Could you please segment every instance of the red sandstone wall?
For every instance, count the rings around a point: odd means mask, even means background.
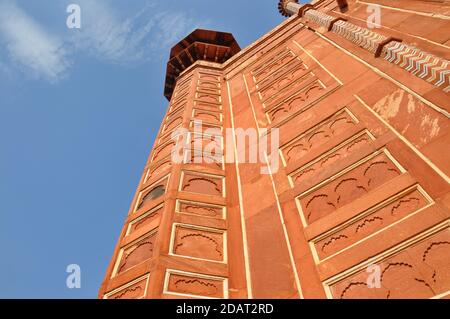
[[[305,18],[293,17],[223,65],[198,61],[180,77],[138,189],[99,295],[106,298],[248,298],[355,298],[448,297],[450,289],[450,168],[449,93],[364,49]],[[259,174],[262,163],[173,164],[170,160],[170,152],[175,143],[169,136],[178,127],[192,129],[193,118],[201,119],[215,128],[280,128],[280,170],[268,175]],[[382,28],[373,31],[398,38],[423,50],[445,59],[449,57],[449,20],[440,16],[429,16],[430,11],[448,17],[448,2],[372,0],[382,6]],[[344,17],[350,22],[365,28],[366,3],[350,1],[348,12],[340,12],[334,1],[319,1],[318,9],[335,17]],[[368,289],[366,268],[370,263],[381,267],[381,289]],[[242,151],[235,149],[223,149],[223,154]]]

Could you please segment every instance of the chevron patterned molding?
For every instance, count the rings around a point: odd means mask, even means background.
[[[357,45],[375,54],[379,45],[387,39],[387,37],[371,31],[365,28],[357,26],[345,21],[338,21],[333,24],[332,31],[351,41]]]
[[[397,65],[416,76],[438,87],[442,88],[446,93],[450,92],[450,61],[446,60],[425,52],[415,47],[385,36],[379,34],[362,27],[357,26],[344,20],[340,20],[334,17],[313,9],[308,9],[304,14],[304,18],[322,27],[324,27],[341,36],[361,47],[373,53],[376,57],[380,55],[386,60]]]
[[[315,10],[309,9],[304,13],[304,17],[313,22],[328,29],[329,29],[331,22],[336,19],[335,18],[322,12]]]
[[[413,46],[402,43],[397,41],[393,41],[384,46],[382,52],[382,56],[388,61],[397,65],[416,76],[423,79],[437,87],[441,87],[446,93],[450,92],[450,61],[440,58],[425,52]]]

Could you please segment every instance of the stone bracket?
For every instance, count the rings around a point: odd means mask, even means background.
[[[393,41],[400,42],[402,42],[402,40],[397,38],[392,37],[388,37],[388,38],[379,43],[375,53],[374,55],[377,59],[378,56],[379,58],[381,54],[384,46]]]
[[[344,18],[339,17],[331,21],[328,27],[328,30],[326,31],[331,31],[334,24],[339,21],[343,21],[347,22],[348,20]]]
[[[299,17],[303,17],[304,13],[308,10],[310,9],[314,9],[314,6],[310,4],[306,4],[301,7],[300,7],[298,11],[298,15]]]

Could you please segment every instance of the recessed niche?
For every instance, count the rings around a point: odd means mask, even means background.
[[[136,211],[142,208],[148,204],[159,199],[163,196],[165,195],[167,185],[169,177],[168,175],[160,180],[151,185],[147,187],[142,191],[140,192],[139,196],[135,210]]]
[[[151,233],[144,236],[123,248],[119,254],[114,273],[115,275],[120,274],[141,263],[151,258],[153,254],[154,245],[156,238],[157,231],[156,230]]]
[[[137,279],[118,288],[104,295],[104,299],[140,299],[145,297],[149,275],[145,275],[145,276]]]
[[[213,205],[196,202],[181,200],[177,200],[177,212],[180,213],[194,215],[211,218],[216,218],[223,219],[225,214],[224,212],[225,208],[222,206]]]
[[[166,273],[164,292],[170,294],[185,296],[191,296],[203,298],[228,298],[228,283],[226,278],[212,276],[178,271],[169,269]]]
[[[159,222],[160,222],[164,206],[162,204],[157,207],[147,212],[135,219],[130,222],[127,231],[127,236],[137,231],[141,231],[142,229],[146,229],[150,231],[154,229],[159,226]]]
[[[174,224],[171,242],[171,254],[178,255],[198,259],[222,262],[226,262],[226,240],[225,231],[209,228],[190,225]]]
[[[183,191],[202,194],[209,195],[220,196],[224,196],[224,178],[221,176],[206,174],[190,172],[183,172],[182,180],[180,190]]]

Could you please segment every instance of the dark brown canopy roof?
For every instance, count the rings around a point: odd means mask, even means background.
[[[214,62],[222,63],[241,50],[241,49],[231,33],[227,33],[209,30],[196,29],[172,48],[170,54],[170,58],[167,64],[165,87],[164,94],[169,101],[171,97],[175,86],[176,80],[180,73],[198,60],[204,60]]]

